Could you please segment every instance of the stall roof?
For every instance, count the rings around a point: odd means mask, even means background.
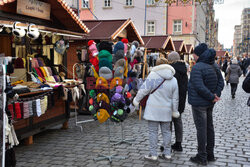
[[[145,43],[145,48],[150,49],[158,49],[175,50],[173,42],[171,36],[165,35],[159,35],[157,36],[142,36],[143,39]]]
[[[194,48],[192,44],[186,44],[187,50],[188,53],[191,54],[194,52]]]
[[[89,33],[89,29],[87,27],[74,12],[67,4],[64,0],[44,0],[42,1],[51,4],[51,20],[49,21],[44,20],[43,22],[48,22],[48,25],[52,25],[52,19],[56,18],[62,24],[60,25],[56,25],[59,27],[54,27],[52,28],[66,29],[70,31],[81,33]],[[16,0],[0,0],[0,10],[6,11],[12,13],[12,14],[16,14],[16,8],[17,4]],[[13,20],[16,21],[26,21],[27,23],[27,19],[25,20],[20,17],[20,20]],[[29,20],[35,20],[31,18],[33,17],[28,17],[32,19]],[[7,20],[12,20],[9,18],[7,18]]]
[[[124,20],[83,20],[83,23],[90,29],[90,33],[86,37],[87,39],[100,40],[115,40],[126,28],[127,32],[127,39],[131,42],[134,40],[136,40],[140,42],[140,44],[144,45],[144,42],[140,35],[131,19],[126,19],[128,20],[122,19]]]
[[[183,40],[174,40],[173,43],[174,43],[175,51],[177,52],[184,53],[188,53],[187,48]]]
[[[230,56],[228,52],[226,51],[216,51],[216,56],[219,57],[227,57],[225,56],[229,57]]]

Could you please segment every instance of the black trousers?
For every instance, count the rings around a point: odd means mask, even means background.
[[[207,160],[207,156],[213,157],[214,155],[215,136],[213,122],[213,109],[214,105],[210,106],[204,107],[198,107],[192,106],[192,109],[193,117],[197,132],[198,149],[198,153],[197,156],[203,160]]]
[[[231,87],[231,95],[235,95],[237,89],[237,85],[239,84],[235,83],[230,83]]]

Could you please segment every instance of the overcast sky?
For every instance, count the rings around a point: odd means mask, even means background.
[[[214,9],[215,7],[215,17],[219,19],[219,42],[224,45],[225,48],[230,48],[233,44],[234,25],[240,25],[241,23],[241,18],[242,10],[245,8],[250,7],[250,0],[224,0],[224,4],[218,4],[220,5],[215,4]]]

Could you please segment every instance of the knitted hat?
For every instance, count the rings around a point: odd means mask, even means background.
[[[95,92],[96,91],[92,89],[92,90],[89,91],[89,95],[92,99],[93,98],[96,96]]]
[[[112,64],[112,63],[107,60],[109,59],[104,58],[103,59],[102,58],[100,62],[99,60],[99,69],[103,67],[108,67],[111,71],[113,69]]]
[[[112,62],[112,57],[111,53],[106,50],[101,50],[103,51],[100,51],[98,56],[99,60],[100,61],[105,58],[110,62]]]
[[[125,59],[120,59],[115,63],[114,68],[114,70],[118,67],[120,66],[124,68],[126,64],[126,63]]]
[[[108,112],[106,111],[108,110],[103,109],[99,109],[96,115],[98,120],[100,123],[104,123],[106,120],[107,122],[107,120],[110,116]]]
[[[168,61],[173,62],[180,60],[180,56],[178,52],[172,51],[168,56]]]
[[[124,67],[119,66],[119,67],[116,68],[114,73],[114,77],[117,77],[123,79],[124,77]]]
[[[107,41],[103,41],[99,43],[99,49],[98,47],[99,52],[103,50],[106,50],[110,52],[111,55],[112,53],[112,43],[111,43]]]
[[[110,102],[108,96],[104,93],[99,93],[97,96],[97,100],[98,104],[100,101],[105,101],[108,105]]]
[[[203,43],[199,44],[199,45],[195,47],[194,52],[197,56],[200,56],[204,51],[208,49],[208,48],[207,44]]]
[[[98,51],[96,47],[96,44],[94,42],[90,45],[89,46],[89,50],[94,57],[97,55],[98,55]],[[89,40],[89,42],[90,42],[90,41]]]
[[[128,41],[128,39],[124,38],[121,40],[124,44],[124,50],[125,56],[127,54],[128,46],[127,47]]]
[[[124,57],[124,50],[119,50],[114,54],[113,61],[114,65],[119,59],[123,59]]]
[[[123,82],[121,78],[115,77],[117,78],[113,78],[110,84],[110,89],[112,89],[117,86],[122,86]]]
[[[115,55],[118,50],[123,50],[124,52],[124,46],[123,42],[120,41],[116,43],[114,47],[114,53]]]
[[[112,96],[111,101],[112,102],[123,102],[121,103],[125,104],[125,99],[122,94],[118,93],[116,93]]]
[[[96,81],[96,87],[100,86],[106,88],[108,88],[108,83],[106,79],[102,77],[98,77]]]
[[[238,64],[238,63],[237,59],[233,59],[232,62],[232,64]]]
[[[121,40],[124,44],[126,43],[127,44],[128,43],[128,39],[124,38]]]
[[[117,93],[121,94],[123,89],[123,87],[121,86],[117,86],[116,89],[116,93]]]
[[[113,78],[113,74],[110,68],[106,67],[101,67],[99,71],[99,76],[105,78],[107,80],[112,79]]]
[[[134,56],[135,57],[142,57],[143,56],[143,52],[140,50],[136,50]]]
[[[137,48],[139,47],[139,42],[137,41],[133,41],[132,44],[133,45]]]
[[[156,61],[156,66],[163,64],[168,64],[168,60],[166,58],[162,57],[160,59],[159,57]]]

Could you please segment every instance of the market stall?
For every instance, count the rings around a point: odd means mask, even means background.
[[[175,49],[171,36],[165,35],[161,35],[163,36],[144,36],[142,37],[145,43],[144,47],[147,49],[147,61],[149,65],[150,66],[154,66],[156,59],[160,56],[167,57],[168,53],[175,50]]]
[[[9,83],[15,94],[18,94],[19,98],[8,102],[8,108],[9,116],[13,123],[18,139],[25,139],[26,144],[32,144],[34,140],[32,136],[54,125],[63,124],[63,128],[67,128],[67,123],[69,116],[69,104],[75,97],[70,98],[75,89],[80,90],[82,86],[80,81],[66,80],[65,77],[69,72],[67,69],[67,57],[72,56],[67,53],[69,37],[81,38],[90,31],[80,20],[64,0],[46,0],[40,1],[18,0],[11,1],[2,1],[5,3],[0,3],[0,24],[1,28],[0,35],[0,53],[9,58],[13,71],[8,73],[11,79]]]
[[[231,57],[228,51],[224,51],[220,50],[222,51],[216,51],[216,59],[222,61],[220,62],[225,62],[223,61],[227,58],[230,58]]]
[[[182,60],[184,60],[184,55],[188,53],[186,45],[184,41],[182,40],[174,40],[173,42],[175,47],[175,51],[179,53]]]
[[[184,61],[187,62],[189,62],[190,58],[190,55],[192,55],[194,51],[194,46],[191,44],[187,44],[186,43],[187,53],[184,57]]]

